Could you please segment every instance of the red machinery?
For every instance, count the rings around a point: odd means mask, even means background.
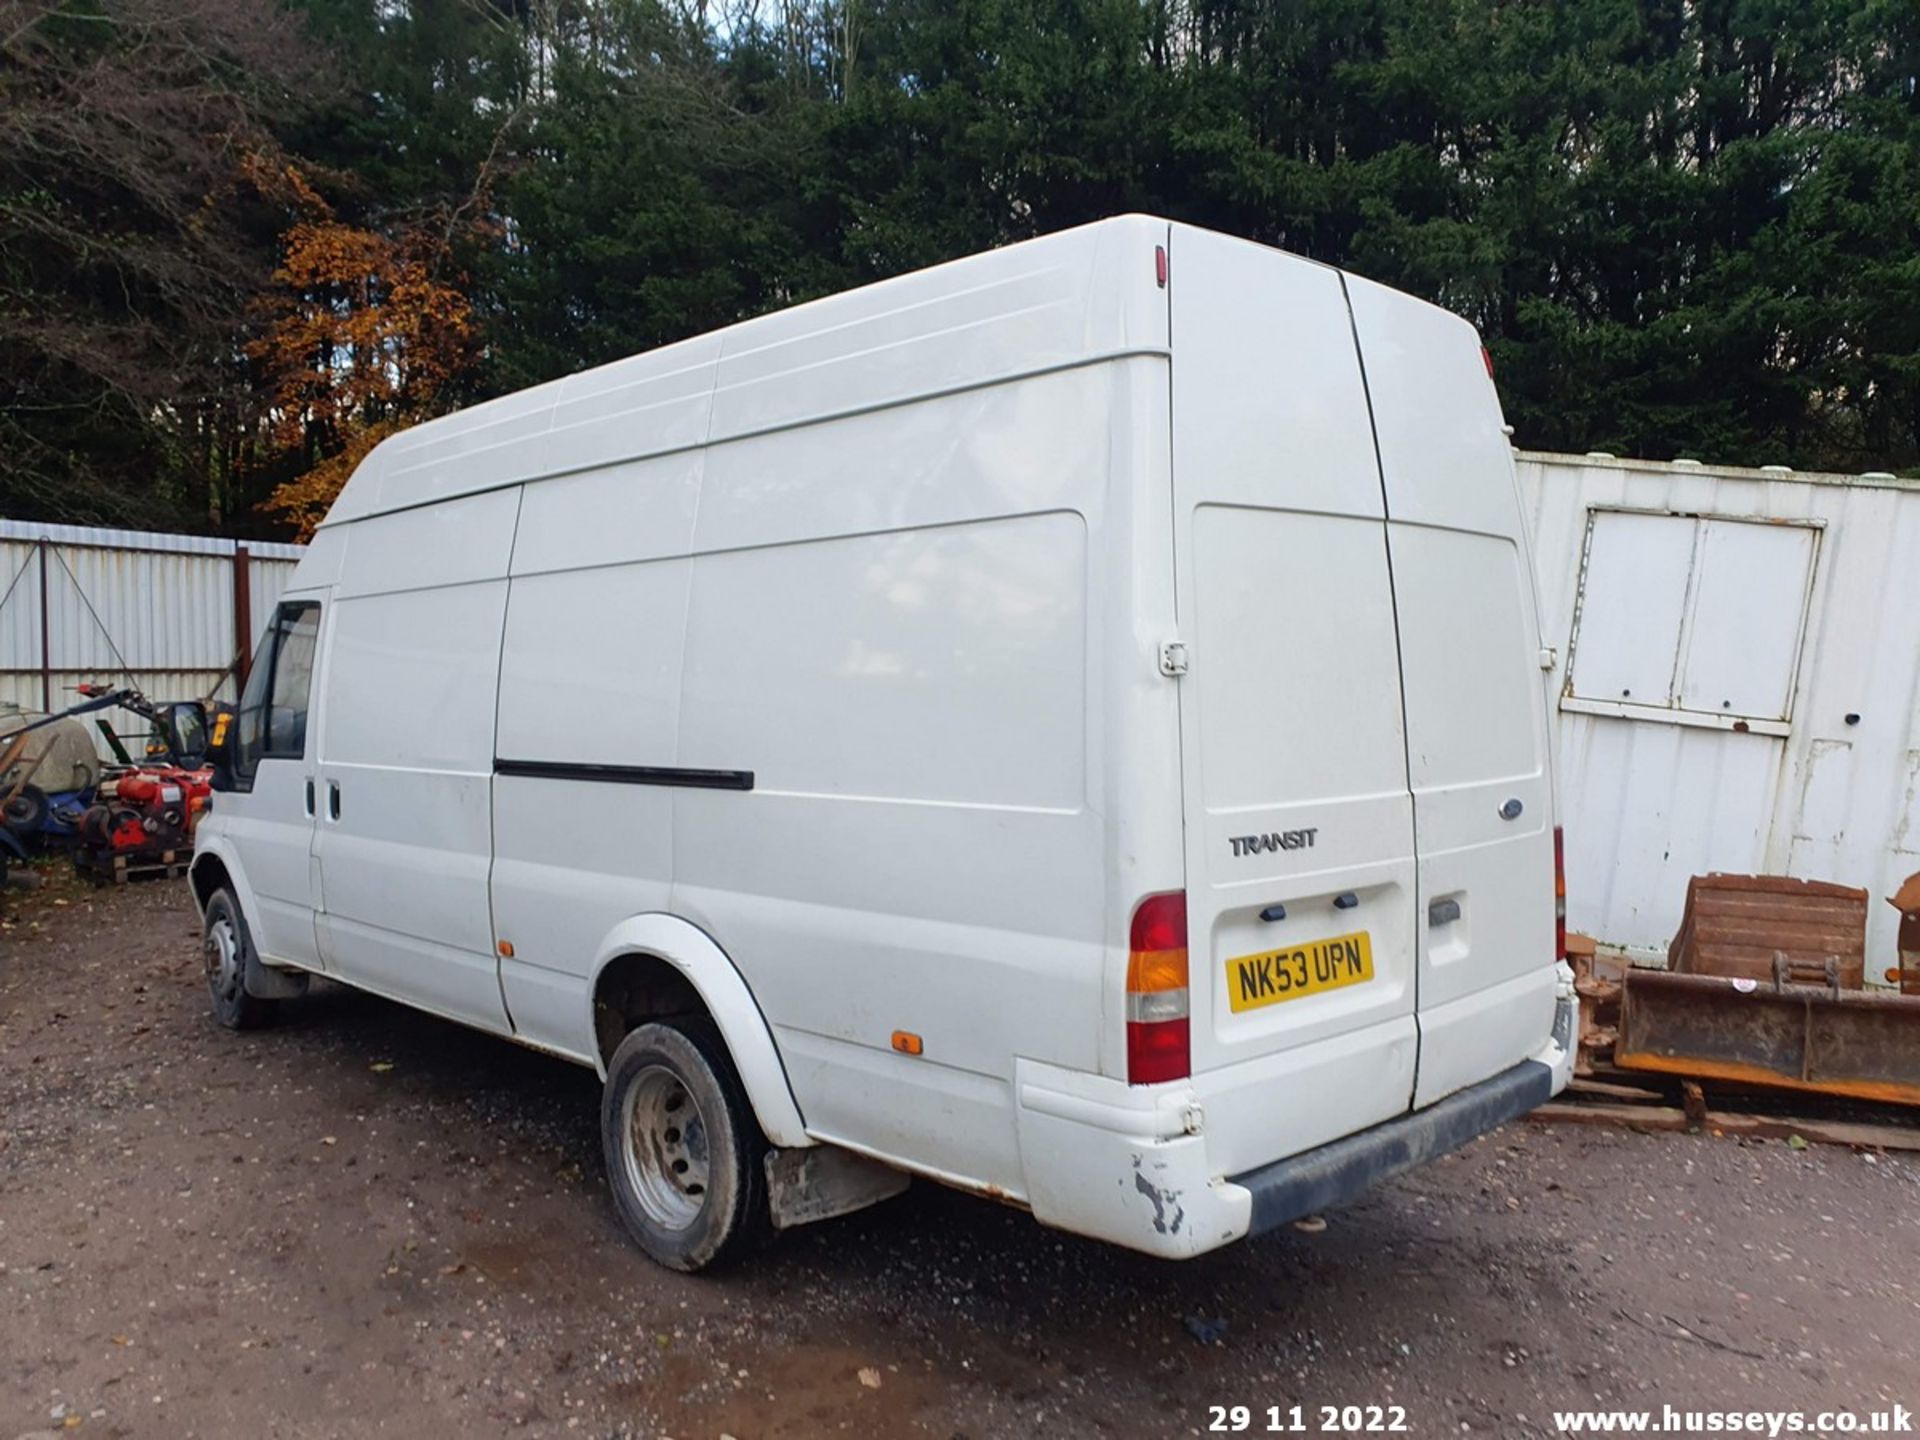
[[[171,860],[170,852],[190,852],[194,827],[211,794],[211,769],[189,769],[171,765],[147,765],[110,775],[99,782],[93,804],[82,814],[77,828],[81,844],[75,860],[88,868],[111,869],[117,860],[132,864]]]

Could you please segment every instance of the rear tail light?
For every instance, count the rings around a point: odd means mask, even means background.
[[[1568,958],[1567,939],[1566,904],[1567,888],[1565,874],[1564,845],[1563,827],[1555,826],[1554,833],[1555,904],[1556,924],[1556,958],[1563,962]]]
[[[1126,993],[1127,1080],[1132,1084],[1149,1084],[1186,1078],[1191,1074],[1186,899],[1184,892],[1170,892],[1147,897],[1140,903],[1132,919]]]

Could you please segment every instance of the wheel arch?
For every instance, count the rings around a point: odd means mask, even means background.
[[[237,860],[219,844],[199,844],[188,871],[189,886],[203,923],[214,894],[223,888],[232,891],[243,921],[255,936],[258,932],[254,917],[257,913],[254,894]],[[248,945],[246,957],[246,986],[248,993],[262,1000],[279,1000],[305,995],[309,986],[309,971],[267,964],[258,953],[257,944]]]
[[[763,1132],[775,1147],[797,1147],[815,1144],[807,1132],[769,1025],[742,974],[710,935],[684,919],[656,912],[628,918],[613,928],[598,947],[588,988],[585,1033],[594,1037],[594,1066],[604,1079],[608,1058],[626,1032],[614,1036],[601,1022],[603,999],[638,986],[651,1000],[648,1008],[639,1012],[614,1010],[628,1019],[687,1012],[686,995],[697,1001],[721,1036]]]
[[[217,841],[210,843],[203,839],[198,846],[189,867],[188,878],[197,909],[203,919],[207,905],[216,891],[221,888],[232,889],[250,925],[258,912],[254,894],[236,857]]]

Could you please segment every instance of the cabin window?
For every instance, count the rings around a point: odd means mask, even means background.
[[[312,676],[317,650],[321,606],[315,602],[295,602],[280,606],[263,640],[259,660],[249,678],[239,711],[234,759],[235,778],[249,779],[260,759],[304,757]]]

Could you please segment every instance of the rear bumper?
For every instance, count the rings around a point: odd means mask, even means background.
[[[1226,1070],[1210,1074],[1215,1098],[1204,1103],[1191,1082],[1142,1087],[1023,1060],[1016,1068],[1017,1117],[1027,1202],[1039,1221],[1165,1258],[1187,1258],[1340,1203],[1383,1179],[1439,1156],[1541,1104],[1564,1087],[1570,1077],[1574,998],[1569,977],[1561,987],[1551,1035],[1530,1058],[1427,1106],[1245,1171],[1223,1176],[1209,1155],[1208,1132],[1227,1093],[1251,1097],[1254,1103],[1271,1106],[1277,1087],[1255,1083],[1228,1087]],[[1279,1092],[1310,1097],[1314,1088],[1302,1079]]]
[[[1349,1199],[1373,1184],[1436,1158],[1546,1102],[1554,1092],[1554,1069],[1542,1059],[1531,1059],[1427,1107],[1310,1151],[1229,1179],[1228,1183],[1245,1188],[1251,1196],[1250,1234],[1257,1234]]]

